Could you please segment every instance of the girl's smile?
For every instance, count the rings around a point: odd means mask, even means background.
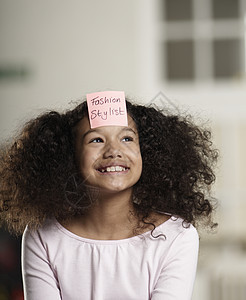
[[[97,170],[105,175],[107,175],[111,173],[112,175],[115,174],[125,172],[125,173],[128,172],[129,168],[124,163],[120,162],[115,162],[110,165],[100,166]]]
[[[83,118],[79,123],[76,129],[76,159],[78,163],[79,169],[85,181],[85,183],[99,188],[103,191],[117,192],[132,189],[133,185],[139,180],[142,170],[142,161],[139,144],[138,134],[136,126],[134,122],[130,116],[128,116],[129,127],[115,126],[105,126],[92,129],[91,130],[88,118]]]

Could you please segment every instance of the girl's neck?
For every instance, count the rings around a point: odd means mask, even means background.
[[[133,236],[133,230],[137,224],[137,219],[134,213],[134,207],[132,201],[132,191],[116,193],[101,193],[99,198],[93,205],[89,211],[85,215],[76,218],[68,222],[65,227],[74,233],[83,237],[88,238],[102,240],[111,240],[128,238]]]
[[[99,240],[117,240],[129,238],[135,235],[134,233],[134,229],[139,228],[138,225],[140,226],[140,234],[153,229],[153,227],[140,222],[140,224],[132,201],[132,193],[118,193],[110,194],[101,194],[100,197],[93,205],[86,215],[80,216],[66,222],[62,222],[62,225],[67,229],[77,235],[85,238]],[[153,223],[157,226],[169,219],[170,216],[152,212],[146,221]]]

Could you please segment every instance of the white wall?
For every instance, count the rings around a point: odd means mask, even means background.
[[[19,122],[46,108],[55,107],[67,107],[67,102],[84,97],[86,93],[104,89],[121,90],[131,93],[135,90],[137,74],[136,61],[137,22],[138,12],[137,7],[138,1],[127,0],[123,1],[115,0],[97,1],[71,0],[73,1],[57,0],[40,1],[36,0],[0,0],[0,67],[11,66],[26,66],[30,72],[30,76],[25,79],[13,81],[5,80],[0,80],[0,139],[8,136],[10,132],[18,126]]]

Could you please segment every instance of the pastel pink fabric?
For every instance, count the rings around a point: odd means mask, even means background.
[[[171,218],[156,228],[154,232],[155,236],[161,233],[165,234],[166,238],[162,237],[153,238],[149,231],[145,234],[122,240],[93,240],[80,237],[67,230],[54,220],[50,220],[39,230],[32,232],[27,228],[24,233],[22,243],[22,269],[25,299],[30,300],[138,300],[190,300],[192,293],[197,264],[199,241],[196,229],[191,225],[187,228],[182,227],[183,220]]]

